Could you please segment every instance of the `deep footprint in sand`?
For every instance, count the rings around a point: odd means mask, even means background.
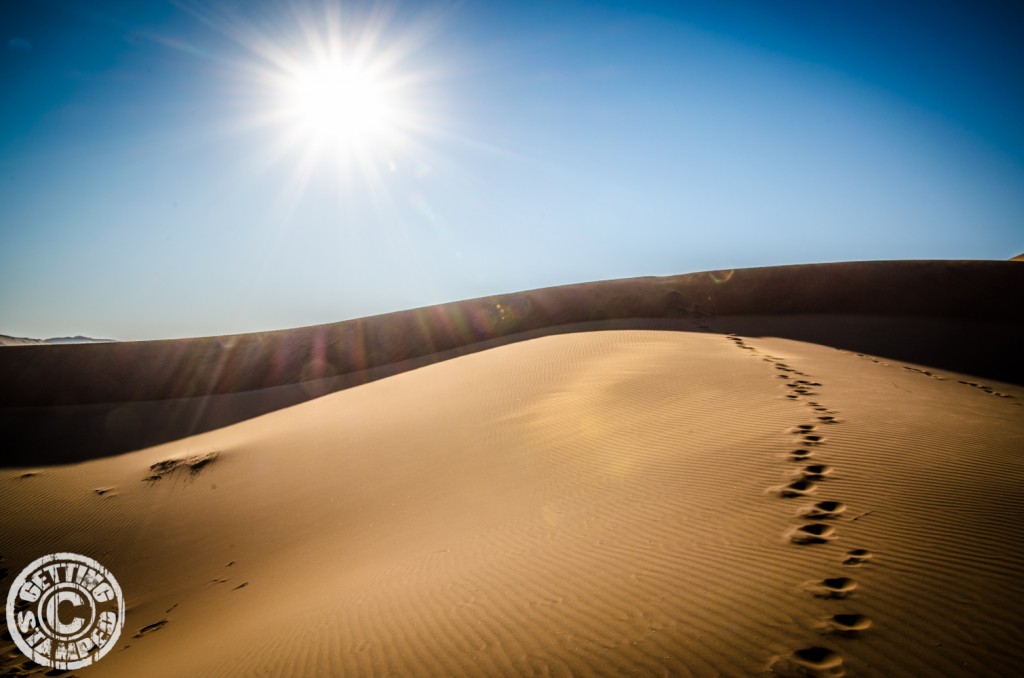
[[[860,566],[864,564],[874,556],[868,549],[854,549],[847,552],[846,557],[841,564],[848,566]]]
[[[832,472],[832,468],[825,464],[809,464],[802,469],[801,473],[803,478],[810,481],[817,481],[824,480],[826,476]]]
[[[854,592],[858,585],[855,581],[847,577],[834,577],[814,582],[810,582],[805,586],[815,597],[831,599],[844,599],[850,596]]]
[[[790,677],[817,678],[839,678],[845,675],[842,657],[836,652],[827,648],[814,646],[797,650],[787,657],[776,660],[771,667],[771,672],[778,675]]]
[[[147,482],[153,482],[161,480],[165,476],[179,467],[184,461],[183,459],[173,458],[160,461],[150,465],[150,475],[142,479]]]
[[[816,490],[814,483],[803,479],[799,479],[791,482],[778,489],[779,494],[785,498],[789,498],[804,497]]]
[[[820,435],[814,434],[803,435],[804,444],[809,445],[816,445],[820,444],[824,441],[824,437]]]
[[[818,520],[826,520],[838,518],[846,509],[846,505],[841,502],[832,500],[820,501],[802,510],[800,514],[803,517]]]
[[[161,629],[168,623],[168,620],[164,619],[139,629],[140,630],[132,637],[138,638]]]
[[[790,460],[797,462],[801,462],[808,461],[813,456],[813,452],[808,449],[797,449],[790,452]]]
[[[790,532],[789,537],[792,543],[803,545],[823,544],[835,539],[835,528],[824,523],[812,523],[800,526]]]
[[[824,628],[827,632],[846,637],[853,637],[859,635],[870,628],[873,625],[871,619],[861,614],[847,613],[834,615],[825,622]]]

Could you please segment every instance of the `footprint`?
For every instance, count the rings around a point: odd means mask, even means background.
[[[150,470],[151,474],[142,480],[152,482],[161,480],[164,476],[175,469],[183,463],[184,459],[166,459],[150,465]]]
[[[819,421],[825,424],[834,424],[838,423],[834,416],[830,415],[824,415],[818,417]],[[819,408],[814,408],[817,409]]]
[[[216,462],[219,456],[219,452],[214,451],[203,455],[194,457],[187,459],[185,463],[189,470],[190,474],[196,475],[213,463]]]
[[[812,424],[802,424],[797,426],[795,432],[800,434],[809,433],[815,429],[815,426]]]
[[[139,629],[140,630],[132,637],[136,638],[140,638],[147,634],[154,632],[163,628],[168,622],[168,620],[164,619]]]
[[[244,588],[248,586],[248,582],[242,582],[244,583],[240,584],[232,589],[233,590],[238,590]]]
[[[782,676],[791,677],[816,678],[838,678],[845,675],[842,657],[836,652],[827,648],[815,646],[797,650],[787,657],[776,660],[771,667],[771,672]]]
[[[801,472],[804,479],[812,481],[824,480],[825,476],[832,472],[832,468],[825,464],[809,464],[803,468]]]
[[[825,622],[825,630],[833,634],[850,637],[856,636],[870,628],[873,625],[871,619],[864,615],[860,614],[847,613],[834,615]]]
[[[803,497],[815,491],[814,483],[804,479],[797,479],[783,486],[778,490],[781,496],[786,498]]]
[[[829,578],[816,582],[810,582],[807,587],[815,597],[831,599],[844,599],[850,596],[854,591],[858,585],[855,581],[847,577],[836,577],[834,578]]]
[[[153,482],[158,481],[181,468],[187,468],[192,478],[217,461],[220,452],[214,451],[201,455],[191,456],[187,458],[173,458],[160,461],[150,466],[150,475],[142,479],[147,482]]]
[[[110,491],[114,489],[113,487],[100,487],[93,490],[95,494],[99,496],[103,496],[110,492]]]
[[[847,552],[846,557],[841,564],[848,566],[860,566],[864,564],[874,556],[868,549],[854,549]]]
[[[841,502],[832,500],[820,501],[811,506],[804,509],[800,515],[809,519],[824,520],[837,518],[842,513],[846,510],[846,505]]]
[[[790,542],[803,545],[827,543],[835,538],[835,528],[824,523],[810,523],[797,528],[790,533]]]
[[[813,451],[806,449],[795,449],[790,454],[793,461],[801,462],[808,460],[813,456]]]
[[[816,434],[809,434],[802,436],[806,444],[811,445],[815,445],[823,443],[824,437]]]

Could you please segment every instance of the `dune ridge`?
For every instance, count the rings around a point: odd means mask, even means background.
[[[96,345],[7,347],[0,354],[0,420],[13,443],[6,464],[63,463],[124,452],[211,430],[400,372],[508,343],[559,333],[615,329],[650,328],[705,332],[693,322],[713,318],[718,325],[753,336],[788,337],[951,370],[979,380],[1024,384],[1024,363],[1017,358],[1017,339],[1024,314],[1024,270],[1012,262],[861,262],[752,269],[583,284],[477,299],[320,326],[247,335]]]
[[[245,335],[58,347],[20,346],[0,354],[0,406],[52,405],[164,399],[253,390],[354,373],[523,332],[587,322],[626,319],[736,316],[849,315],[1019,321],[1024,304],[1019,293],[1024,271],[1010,262],[866,262],[770,267],[588,283],[475,299],[319,326]]]

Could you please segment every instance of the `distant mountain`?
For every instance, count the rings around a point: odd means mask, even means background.
[[[65,337],[59,337],[47,339],[39,339],[16,337],[5,335],[0,335],[0,346],[42,345],[51,344],[73,344],[96,343],[111,343],[117,340],[92,338],[83,336]]]
[[[1024,253],[1022,253],[1010,259],[1012,261],[1024,261]]]

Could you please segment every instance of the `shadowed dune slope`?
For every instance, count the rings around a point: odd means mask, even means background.
[[[325,325],[264,333],[191,339],[70,346],[11,346],[0,350],[0,423],[9,433],[14,451],[3,461],[11,465],[65,462],[132,450],[219,427],[401,371],[502,344],[555,333],[591,329],[659,327],[704,332],[694,321],[722,322],[748,334],[801,339],[1014,383],[1024,383],[1024,362],[1017,357],[1019,332],[1024,314],[1024,268],[1013,262],[916,261],[912,262],[864,262],[760,268],[580,284],[464,301]]]

